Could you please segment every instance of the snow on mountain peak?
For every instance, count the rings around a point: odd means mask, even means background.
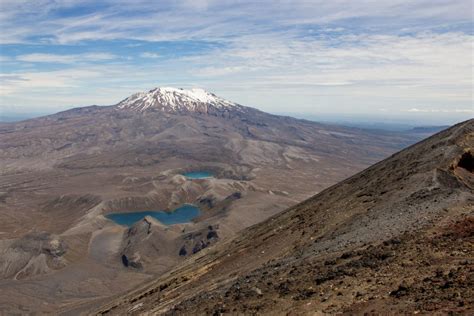
[[[186,111],[207,113],[210,110],[222,110],[226,108],[240,108],[238,104],[228,101],[202,89],[196,88],[187,90],[185,89],[169,87],[160,87],[149,91],[137,93],[125,99],[116,105],[121,109],[128,109],[136,111],[155,110],[160,110],[169,112]]]

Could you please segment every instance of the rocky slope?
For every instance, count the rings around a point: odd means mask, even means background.
[[[245,313],[284,314],[345,313],[352,314],[459,313],[472,314],[474,310],[474,158],[474,119],[456,125],[398,153],[383,161],[327,189],[313,197],[263,222],[245,230],[233,239],[204,250],[156,280],[114,300],[92,313],[107,314],[198,314]]]

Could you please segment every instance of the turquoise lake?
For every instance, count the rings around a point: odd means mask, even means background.
[[[143,211],[124,213],[115,213],[107,214],[106,217],[112,220],[116,223],[120,225],[127,226],[131,226],[135,223],[141,220],[146,216],[150,216],[156,219],[162,223],[166,225],[170,225],[189,222],[193,219],[200,215],[200,211],[198,207],[186,204],[170,212],[158,211]]]
[[[196,171],[192,172],[188,172],[181,174],[187,178],[192,179],[202,179],[209,178],[213,177],[213,173],[206,171]]]

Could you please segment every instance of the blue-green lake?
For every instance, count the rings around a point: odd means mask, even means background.
[[[141,220],[146,216],[150,216],[156,219],[162,223],[166,225],[170,225],[189,222],[200,215],[200,211],[198,207],[188,204],[186,204],[170,212],[160,211],[143,211],[123,213],[112,213],[106,215],[107,218],[112,220],[117,224],[131,227],[135,223]]]
[[[188,172],[181,174],[184,176],[189,179],[204,179],[213,177],[213,173],[206,171],[195,171],[193,172]]]

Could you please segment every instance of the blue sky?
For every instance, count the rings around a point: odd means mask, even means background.
[[[85,1],[69,0],[0,0],[0,113],[50,113],[77,106],[114,104],[131,94],[158,86],[201,87],[231,100],[275,113],[348,114],[451,122],[474,117],[472,97],[473,51],[473,9],[471,0],[404,0],[260,1],[191,0],[181,1],[119,0]]]

